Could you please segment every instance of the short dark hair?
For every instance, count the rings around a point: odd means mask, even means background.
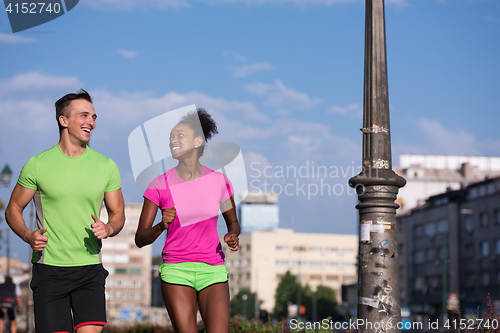
[[[196,112],[193,112],[183,116],[179,122],[179,124],[185,124],[189,126],[194,132],[194,136],[195,138],[199,136],[205,139],[204,140],[203,144],[199,147],[198,152],[198,156],[201,157],[204,151],[205,141],[208,141],[214,135],[218,133],[217,126],[215,122],[211,116],[206,110],[202,108],[198,108]],[[199,127],[201,123],[201,128]]]
[[[66,112],[67,108],[73,100],[82,99],[92,103],[92,98],[88,92],[81,88],[77,93],[70,93],[65,95],[55,102],[56,114],[56,120],[58,124],[59,129],[60,133],[64,128],[59,121],[59,116],[68,116]]]

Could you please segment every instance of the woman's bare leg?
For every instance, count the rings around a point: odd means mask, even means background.
[[[200,312],[204,322],[207,333],[212,333],[229,332],[230,313],[229,290],[228,283],[218,283],[210,286],[202,290],[198,293],[198,299]]]
[[[197,293],[193,288],[186,286],[168,284],[162,281],[161,286],[163,299],[174,328],[175,332],[180,333],[198,333],[196,320],[197,308]]]

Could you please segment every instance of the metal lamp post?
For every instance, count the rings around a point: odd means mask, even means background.
[[[7,187],[10,183],[12,172],[9,166],[6,164],[3,169],[0,176],[0,180],[4,187]],[[9,229],[7,226],[6,231],[6,236],[7,256],[7,267],[6,274],[10,276],[10,244]]]
[[[385,32],[384,0],[366,0],[365,53],[363,123],[362,172],[349,180],[349,185],[357,190],[359,204],[355,207],[359,210],[360,228],[358,270],[358,329],[360,333],[369,332],[401,332],[397,325],[401,320],[399,300],[397,239],[396,238],[396,209],[400,207],[395,202],[399,188],[404,186],[406,181],[392,171],[387,70]]]

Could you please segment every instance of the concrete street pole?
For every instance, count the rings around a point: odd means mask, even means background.
[[[400,207],[395,202],[399,188],[404,186],[406,181],[392,171],[387,69],[385,31],[384,0],[366,0],[365,55],[363,123],[363,152],[361,173],[349,180],[349,185],[357,190],[359,203],[356,207],[359,211],[360,222],[358,272],[358,329],[360,333],[400,332],[401,315],[398,276],[398,262],[396,230],[396,209]]]

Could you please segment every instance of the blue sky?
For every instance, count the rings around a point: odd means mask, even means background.
[[[115,160],[120,168],[126,202],[142,202],[142,189],[135,185],[128,154],[127,139],[132,130],[147,120],[176,108],[195,103],[212,113],[221,132],[213,141],[238,143],[245,159],[250,189],[262,188],[265,180],[278,191],[288,186],[290,195],[280,194],[280,227],[292,227],[301,232],[357,233],[356,198],[346,185],[348,179],[358,173],[361,157],[361,139],[364,42],[364,0],[150,0],[144,1],[82,0],[72,11],[46,24],[15,34],[11,32],[6,12],[0,11],[0,165],[10,164],[16,178],[28,158],[55,145],[59,139],[53,103],[66,93],[85,87],[93,96],[98,119],[91,143],[93,148]],[[498,132],[500,96],[500,0],[386,0],[386,23],[393,162],[396,167],[400,153],[480,155],[500,156],[500,136]],[[312,170],[313,165],[329,169],[327,177],[278,175],[279,169]],[[12,252],[27,260],[27,250],[16,239]],[[307,191],[323,184],[326,192],[308,196]],[[12,187],[0,189],[0,200],[7,201]],[[258,176],[265,169],[274,173],[270,177]]]

